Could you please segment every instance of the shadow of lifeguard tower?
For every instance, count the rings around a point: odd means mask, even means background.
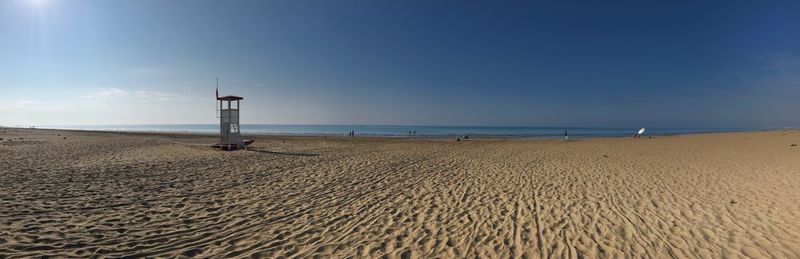
[[[230,95],[220,97],[217,89],[216,96],[218,105],[217,108],[217,116],[220,120],[220,142],[211,146],[225,150],[236,150],[241,149],[254,142],[254,140],[243,140],[241,136],[239,115],[240,102],[244,98],[242,97]]]

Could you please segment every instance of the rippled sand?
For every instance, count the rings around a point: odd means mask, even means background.
[[[617,138],[565,141],[553,140],[423,140],[409,139],[266,137],[256,139],[255,151],[220,152],[202,145],[214,142],[213,136],[75,132],[0,128],[0,209],[0,257],[87,256],[308,257],[521,257],[755,257],[800,258],[800,145],[800,131],[688,135],[647,139]]]

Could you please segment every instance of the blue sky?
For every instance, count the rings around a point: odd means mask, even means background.
[[[800,127],[800,1],[505,1],[122,1],[5,0],[0,3],[0,91],[5,100],[0,104],[0,125],[138,124],[143,123],[216,123],[213,94],[216,75],[222,76],[220,93],[244,96],[242,119],[245,123],[311,124],[395,124],[440,125],[718,127]]]

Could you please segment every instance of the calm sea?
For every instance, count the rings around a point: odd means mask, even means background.
[[[248,124],[241,126],[243,134],[275,134],[298,135],[345,135],[353,129],[357,135],[366,136],[409,136],[409,131],[416,132],[416,136],[427,136],[438,137],[471,135],[476,136],[511,137],[562,137],[566,129],[570,136],[630,136],[636,133],[640,128],[568,127],[501,127],[479,126],[422,126],[400,125],[286,125]],[[179,125],[106,125],[72,126],[44,126],[38,128],[114,131],[158,132],[219,133],[219,124],[181,124]],[[645,135],[665,135],[695,133],[724,132],[753,130],[755,129],[701,129],[679,128],[647,128]]]

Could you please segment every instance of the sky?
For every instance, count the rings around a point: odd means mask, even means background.
[[[117,0],[113,1],[1,0],[0,9],[0,126],[217,123],[214,94],[216,78],[220,76],[220,94],[243,96],[241,121],[246,124],[362,124],[497,126],[542,126],[715,128],[730,127],[800,127],[800,1],[289,1]]]

